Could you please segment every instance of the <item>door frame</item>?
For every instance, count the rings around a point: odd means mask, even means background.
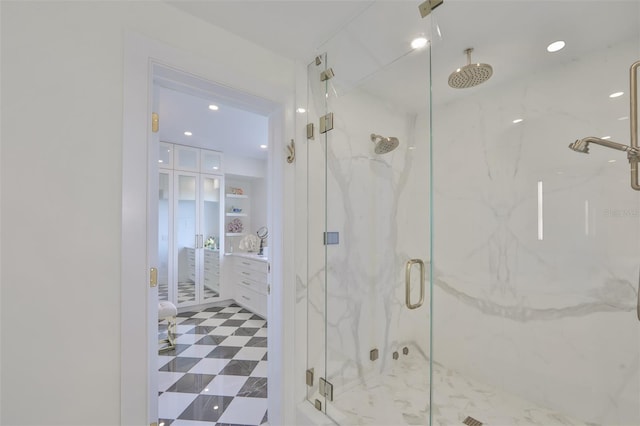
[[[154,246],[149,218],[154,213],[153,178],[157,172],[157,161],[153,163],[156,153],[152,152],[151,112],[153,103],[153,64],[159,64],[199,76],[209,81],[224,80],[230,81],[237,92],[251,93],[273,102],[277,107],[269,115],[268,204],[268,226],[270,230],[271,293],[268,299],[268,345],[269,357],[268,406],[270,422],[277,424],[291,424],[294,410],[293,386],[284,385],[292,382],[291,375],[285,372],[285,359],[293,355],[293,335],[285,324],[293,323],[293,305],[284,302],[296,300],[293,276],[293,256],[286,255],[292,250],[283,243],[292,240],[293,229],[283,224],[293,222],[294,196],[291,190],[294,170],[286,167],[284,155],[274,155],[286,152],[285,145],[286,135],[294,134],[294,81],[289,92],[283,93],[281,88],[239,76],[223,69],[219,65],[132,32],[124,32],[122,177],[121,289],[120,332],[121,336],[120,365],[121,424],[150,424],[157,421],[157,289],[148,286],[150,262],[153,258]]]

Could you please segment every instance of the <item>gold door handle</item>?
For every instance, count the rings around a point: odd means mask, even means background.
[[[424,303],[425,293],[425,267],[424,262],[420,259],[410,259],[406,264],[405,278],[406,298],[406,306],[410,309],[416,309],[420,307]],[[414,304],[411,303],[411,270],[413,264],[418,264],[420,269],[420,298],[418,302]]]

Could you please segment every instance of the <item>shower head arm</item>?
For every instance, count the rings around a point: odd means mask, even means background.
[[[595,137],[590,136],[576,141],[568,146],[572,149],[579,152],[588,153],[588,145],[591,143],[618,150],[622,151],[627,152],[630,159],[633,157],[638,157],[640,152],[638,148],[636,148],[626,145],[612,141]]]

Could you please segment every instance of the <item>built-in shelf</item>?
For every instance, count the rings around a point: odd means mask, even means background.
[[[246,233],[226,233],[225,235],[229,237],[242,236],[246,235]]]
[[[226,194],[226,197],[229,198],[244,198],[244,199],[248,198],[248,196],[243,194],[242,195],[236,194]]]
[[[226,213],[226,216],[231,217],[247,217],[247,214],[243,213]]]

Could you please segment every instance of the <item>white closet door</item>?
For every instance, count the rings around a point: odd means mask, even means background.
[[[198,282],[196,256],[197,248],[202,244],[198,229],[198,178],[196,173],[175,172],[174,179],[175,186],[174,225],[174,263],[177,267],[175,273],[177,285],[176,299],[178,306],[193,304],[198,301],[199,296],[196,284]]]

